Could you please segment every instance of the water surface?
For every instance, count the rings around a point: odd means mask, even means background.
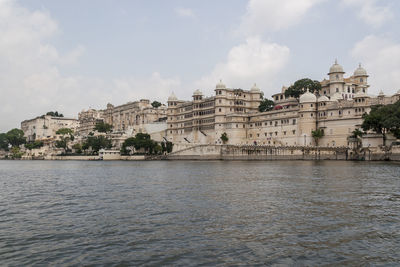
[[[0,265],[22,266],[31,265],[108,265],[128,266],[135,265],[155,266],[164,265],[182,266],[213,265],[274,265],[278,266],[371,265],[400,265],[400,164],[333,161],[314,162],[308,161],[275,161],[255,162],[217,161],[213,162],[187,161],[115,162],[55,161],[0,161]]]

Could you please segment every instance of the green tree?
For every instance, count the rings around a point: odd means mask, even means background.
[[[351,133],[353,134],[349,136],[352,138],[358,138],[363,136],[363,132],[359,129],[358,128],[356,129]]]
[[[222,133],[220,138],[225,145],[227,143],[229,139],[226,132]]]
[[[274,102],[272,100],[268,99],[267,100],[266,98],[262,100],[258,108],[258,109],[260,112],[264,112],[272,110],[274,107]]]
[[[26,143],[26,138],[24,137],[24,133],[22,130],[15,128],[6,133],[6,138],[9,144],[11,144],[12,147],[18,147],[23,144]]]
[[[155,108],[157,108],[161,106],[162,104],[161,103],[157,101],[154,101],[150,104]]]
[[[8,151],[9,147],[8,148],[9,144],[7,137],[7,134],[5,133],[0,133],[0,149]]]
[[[158,143],[153,140],[152,140],[149,134],[142,133],[138,133],[135,137],[127,138],[124,142],[122,146],[121,151],[123,154],[127,154],[133,150],[132,147],[134,147],[137,151],[141,149],[142,149],[146,152],[144,153],[152,154],[159,153],[162,151],[162,147],[157,144]]]
[[[400,101],[397,101],[396,103],[383,106],[381,105],[373,106],[369,114],[363,114],[363,122],[361,126],[364,131],[371,130],[379,134],[382,134],[383,141],[383,145],[386,145],[386,137],[387,133],[391,133],[397,137],[395,138],[400,138]]]
[[[112,130],[112,125],[111,125],[107,123],[101,122],[97,122],[99,123],[96,123],[94,130],[99,132],[106,133],[111,132]]]
[[[318,130],[313,130],[312,133],[312,137],[313,137],[316,144],[318,146],[319,141],[324,135],[324,131],[321,129],[316,129]]]
[[[173,148],[173,143],[169,141],[165,141],[167,142],[161,142],[162,153],[163,152],[171,153]]]
[[[291,96],[297,99],[301,96],[300,95],[305,93],[308,88],[310,92],[319,92],[321,89],[321,85],[319,81],[308,79],[310,78],[304,78],[299,80],[298,80],[291,86],[285,91],[285,96],[287,97]]]
[[[101,149],[109,149],[112,147],[112,143],[110,139],[104,136],[89,136],[86,141],[82,146],[83,149],[86,150],[90,148],[91,148],[92,152],[94,152],[99,153],[97,152]]]
[[[80,154],[82,153],[82,145],[79,143],[77,143],[72,146],[72,147],[75,151],[75,153]]]
[[[62,135],[61,136],[60,140],[57,140],[55,145],[59,148],[63,148],[66,154],[67,152],[68,154],[68,145],[69,141],[74,141],[73,130],[69,128],[62,128],[56,131],[57,136],[58,135]]]
[[[46,115],[49,115],[53,117],[64,117],[64,115],[60,113],[57,112],[59,111],[52,112],[54,111],[49,111],[51,112],[47,112]]]
[[[25,148],[29,149],[30,150],[40,148],[44,146],[42,145],[44,145],[42,141],[35,141],[33,142],[32,142],[25,144]]]
[[[18,146],[14,146],[13,148],[12,146],[11,153],[12,153],[11,156],[13,159],[18,159],[22,157],[23,153],[24,152],[21,152],[19,147]]]

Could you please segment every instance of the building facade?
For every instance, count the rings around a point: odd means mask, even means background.
[[[21,123],[21,127],[28,142],[36,140],[41,140],[50,139],[55,137],[57,131],[62,128],[70,128],[75,132],[78,128],[79,122],[77,119],[60,117],[56,117],[45,115],[30,120],[26,120]]]
[[[90,132],[94,132],[95,125],[99,122],[103,122],[112,125],[113,133],[118,134],[129,133],[134,135],[137,132],[145,131],[145,125],[165,123],[167,110],[166,106],[162,104],[159,108],[154,108],[147,99],[142,99],[141,101],[129,102],[123,105],[115,106],[109,103],[105,110],[98,110],[90,109],[79,113],[79,121],[80,125],[78,131],[79,135],[83,136],[87,136]]]
[[[200,91],[196,90],[193,94],[193,101],[178,100],[174,94],[168,98],[167,139],[176,144],[175,151],[185,146],[200,144],[222,144],[221,135],[226,132],[228,139],[227,144],[242,145],[307,146],[315,146],[316,144],[311,132],[320,129],[325,134],[319,141],[319,145],[329,147],[348,146],[348,138],[354,130],[361,127],[363,114],[369,112],[372,106],[379,104],[390,104],[400,100],[400,91],[391,96],[385,96],[382,92],[377,96],[369,96],[368,91],[368,76],[366,70],[360,65],[349,78],[344,77],[345,73],[342,66],[335,61],[328,73],[329,78],[320,82],[322,88],[318,95],[312,93],[308,91],[297,99],[285,96],[286,87],[282,88],[281,92],[272,96],[275,106],[273,110],[266,112],[259,112],[258,107],[262,99],[262,93],[255,85],[251,90],[229,89],[221,82],[216,85],[215,96],[204,98]]]

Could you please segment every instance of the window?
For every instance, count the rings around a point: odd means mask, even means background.
[[[222,101],[223,100],[219,99],[219,103],[222,103]]]
[[[222,110],[223,109],[219,108],[219,112],[222,112]]]
[[[336,88],[336,92],[339,92],[339,88]]]

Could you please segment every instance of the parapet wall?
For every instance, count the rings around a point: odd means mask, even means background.
[[[165,159],[178,160],[345,160],[349,159],[348,154],[348,148],[342,147],[332,148],[334,147],[312,147],[290,146],[274,147],[276,146],[245,146],[223,145],[198,145],[177,151],[176,151],[166,156]]]

